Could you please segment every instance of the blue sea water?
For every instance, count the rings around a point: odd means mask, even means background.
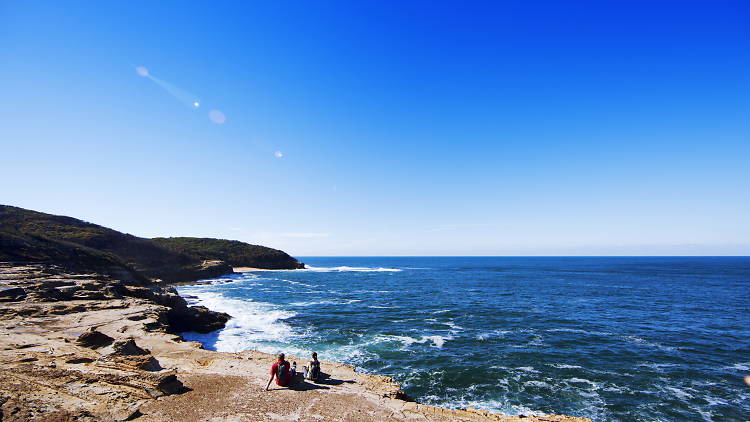
[[[362,371],[391,376],[418,402],[457,408],[469,406],[512,414],[554,413],[589,417],[596,421],[750,421],[750,389],[741,378],[750,374],[750,257],[311,257],[305,259],[307,270],[252,272],[214,279],[211,283],[180,287],[179,291],[192,302],[233,315],[226,329],[206,335],[188,333],[184,336],[219,351],[261,350],[273,353],[281,351],[302,357],[316,350],[322,359],[350,363]]]

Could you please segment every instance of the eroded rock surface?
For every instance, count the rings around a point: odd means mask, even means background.
[[[386,377],[356,373],[349,365],[323,362],[323,369],[331,378],[318,384],[303,383],[295,390],[277,388],[268,392],[264,390],[273,356],[259,352],[221,353],[204,350],[199,343],[183,341],[175,332],[188,327],[198,330],[220,329],[230,316],[211,312],[204,308],[190,308],[174,289],[148,285],[133,285],[98,274],[69,274],[57,268],[38,265],[17,266],[0,264],[0,293],[12,289],[22,289],[0,296],[4,301],[0,305],[0,421],[239,421],[306,420],[393,421],[416,420],[439,421],[537,421],[578,422],[586,419],[563,416],[523,417],[499,415],[476,410],[450,410],[408,401],[398,385]],[[288,357],[302,363],[303,357]]]

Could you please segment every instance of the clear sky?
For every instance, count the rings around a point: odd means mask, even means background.
[[[140,236],[201,236],[237,239],[283,249],[295,255],[750,255],[750,4],[746,1],[665,2],[549,1],[442,2],[438,1],[160,2],[0,1],[0,203],[80,218]]]

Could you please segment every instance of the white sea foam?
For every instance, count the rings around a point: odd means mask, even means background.
[[[535,380],[531,380],[523,383],[524,387],[530,387],[551,388],[553,387],[549,384],[543,381]]]
[[[557,364],[551,364],[551,366],[552,366],[559,369],[578,369],[583,367],[576,365],[563,364],[559,364],[555,363]]]
[[[393,340],[400,341],[406,348],[414,344],[424,344],[429,342],[432,347],[442,348],[446,341],[454,339],[450,336],[430,335],[432,336],[421,336],[420,338],[416,338],[408,336],[403,336],[389,335],[380,337],[386,340]]]
[[[750,371],[750,362],[740,362],[742,363],[737,363],[731,366],[724,367],[724,369],[727,369],[741,371]]]
[[[325,300],[306,301],[292,302],[288,304],[291,306],[295,306],[300,307],[320,305],[345,305],[359,302],[363,301],[360,299],[329,299]]]
[[[712,396],[707,395],[702,397],[703,398],[708,402],[708,406],[727,405],[731,404],[728,401],[721,398],[714,397]]]
[[[356,292],[354,292],[358,294],[365,293],[379,293],[377,294],[384,293],[392,293],[395,291],[391,290],[361,290]]]
[[[295,285],[299,285],[307,287],[315,287],[315,285],[310,284],[292,280],[283,279],[279,279],[279,280]]]
[[[469,407],[512,415],[541,416],[547,415],[544,412],[532,409],[526,406],[510,404],[508,400],[479,400],[467,398],[461,398],[445,403],[443,398],[439,396],[435,396],[431,401],[429,398],[422,398],[424,401],[454,409],[464,409]]]
[[[611,336],[615,334],[611,332],[601,331],[586,330],[582,329],[570,328],[551,328],[544,331],[551,332],[560,332],[577,333],[590,335],[603,336]]]
[[[641,344],[656,348],[661,350],[668,351],[673,351],[677,350],[675,347],[667,346],[635,336],[619,336],[623,339],[630,342]]]
[[[631,343],[636,343],[660,349],[666,351],[674,351],[678,348],[668,346],[631,335],[619,335],[615,333],[603,331],[595,331],[573,328],[553,328],[545,330],[548,332],[561,332],[576,333],[599,336],[613,336]]]
[[[283,320],[296,316],[294,312],[281,309],[273,304],[240,299],[228,298],[219,293],[204,290],[197,287],[186,287],[180,289],[181,293],[197,296],[191,300],[193,304],[205,306],[212,310],[227,313],[232,316],[223,330],[208,334],[190,333],[183,334],[186,339],[202,342],[208,347],[223,352],[237,352],[245,350],[254,349],[266,351],[269,342],[276,342],[285,343],[295,336],[291,327]]]
[[[401,269],[378,267],[376,268],[366,267],[353,267],[347,266],[325,267],[317,267],[306,265],[304,271],[321,272],[398,272],[402,271]]]
[[[653,363],[640,363],[636,365],[636,366],[649,368],[654,369],[659,372],[663,372],[663,368],[675,367],[680,365],[669,363],[655,363],[651,362]]]
[[[680,399],[685,400],[689,400],[693,398],[693,395],[689,392],[683,389],[678,388],[676,387],[668,386],[664,389],[670,392],[675,396]]]
[[[495,330],[491,331],[479,334],[475,337],[478,340],[482,341],[495,337],[499,337],[501,338],[508,334],[512,332],[512,330]]]
[[[591,380],[574,377],[566,380],[564,380],[570,383],[585,384],[586,384],[599,388],[600,384]]]
[[[375,309],[391,309],[398,308],[395,306],[385,306],[373,305],[369,305],[368,308]]]

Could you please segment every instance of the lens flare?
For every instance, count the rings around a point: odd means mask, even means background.
[[[226,119],[226,117],[223,112],[222,112],[218,110],[211,110],[208,114],[208,116],[211,121],[216,124],[221,124],[225,123]]]
[[[193,107],[197,108],[201,105],[200,104],[198,101],[194,101],[192,105],[193,105]]]
[[[280,151],[276,151],[274,154],[275,157],[277,158],[281,158],[283,157],[283,153]]]

